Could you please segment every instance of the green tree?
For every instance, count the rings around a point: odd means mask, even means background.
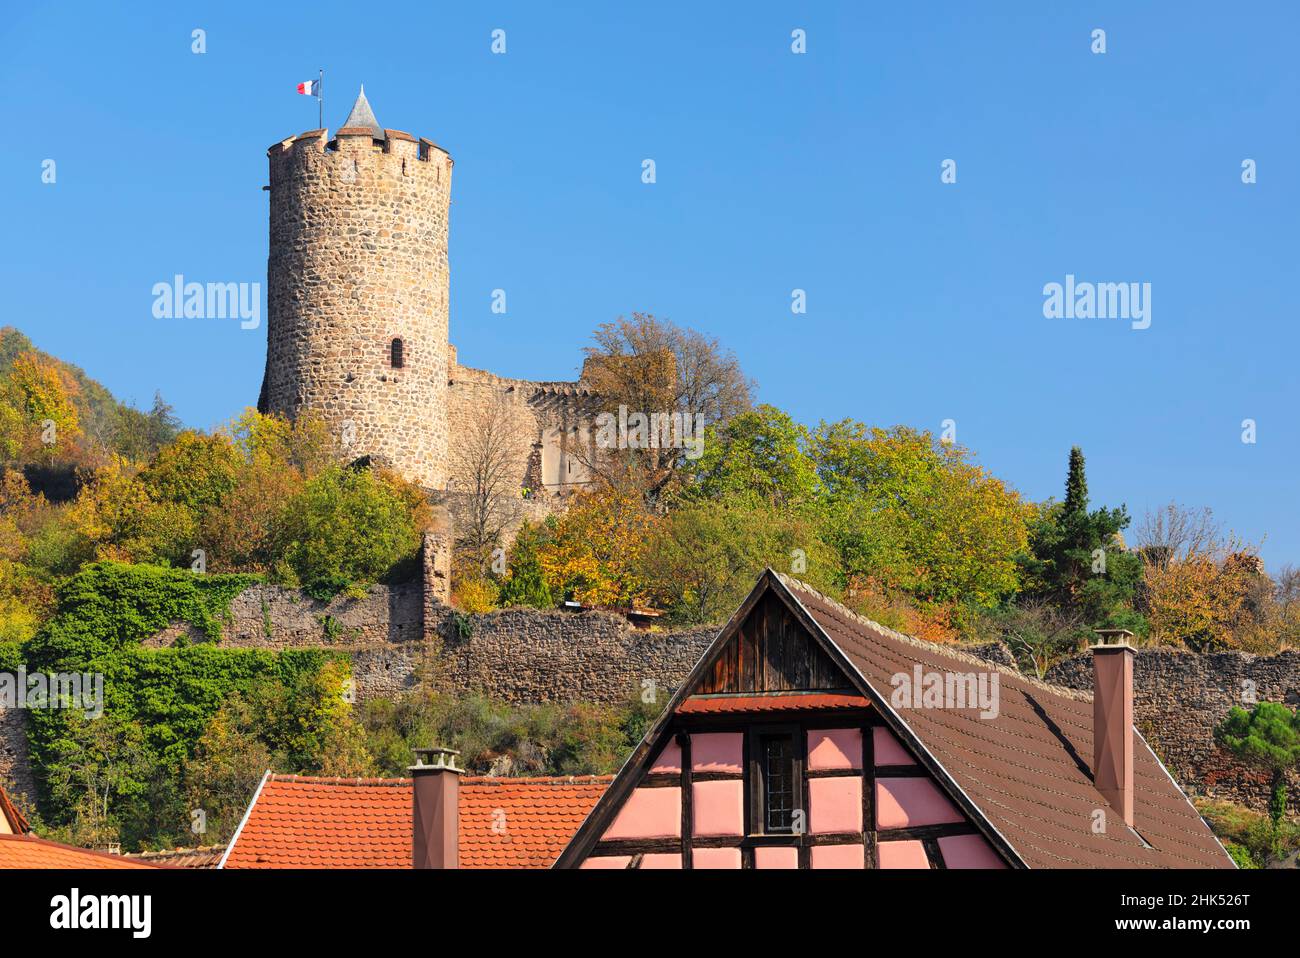
[[[115,426],[112,432],[112,444],[115,451],[130,460],[143,463],[151,460],[181,432],[181,424],[172,406],[165,401],[160,393],[155,393],[153,405],[149,411],[145,412],[130,406],[118,405]]]
[[[1246,762],[1271,773],[1269,814],[1273,832],[1275,852],[1280,852],[1280,831],[1287,804],[1286,773],[1300,765],[1300,712],[1293,711],[1280,703],[1260,702],[1249,712],[1239,707],[1232,708],[1226,718],[1216,729],[1216,739]]]
[[[554,607],[555,602],[545,581],[544,572],[538,557],[538,534],[534,527],[525,525],[517,535],[511,553],[508,574],[500,589],[499,604],[504,607],[517,606],[528,606],[545,609]]]
[[[655,528],[642,559],[642,575],[656,604],[664,606],[674,621],[695,625],[721,621],[734,610],[766,566],[790,573],[828,591],[834,591],[838,568],[836,554],[818,538],[814,523],[797,513],[767,504],[720,504],[697,501],[670,512]]]
[[[1126,507],[1090,509],[1084,458],[1080,447],[1074,446],[1070,453],[1064,502],[1050,503],[1040,509],[1031,521],[1030,548],[1021,561],[1028,592],[1061,608],[1074,610],[1092,627],[1122,627],[1145,635],[1146,621],[1131,607],[1144,573],[1141,557],[1123,548],[1122,532],[1131,522]]]
[[[226,841],[232,834],[264,773],[273,766],[274,760],[268,748],[258,734],[251,708],[243,695],[236,694],[211,718],[184,767],[184,786],[190,810],[202,810],[205,821],[204,844]]]
[[[1068,516],[1080,516],[1085,513],[1089,502],[1085,469],[1085,461],[1080,447],[1072,446],[1069,458],[1064,506],[1064,513]]]
[[[819,512],[825,524],[824,539],[839,550],[847,579],[879,579],[888,587],[901,588],[922,602],[964,603],[987,608],[1017,590],[1020,581],[1017,560],[1027,547],[1029,511],[1016,492],[972,462],[968,449],[935,441],[930,433],[901,426],[886,430],[846,420],[831,424],[822,423],[811,436],[811,451],[821,486]]]
[[[784,412],[770,405],[762,405],[753,410],[741,413],[723,423],[706,427],[702,453],[686,466],[688,498],[746,505],[763,504],[787,508],[810,502],[819,490],[816,465],[808,453],[809,431]]]
[[[420,535],[409,499],[393,482],[369,469],[329,467],[308,481],[299,495],[287,505],[282,520],[283,559],[306,591],[324,599],[348,588],[378,581],[398,562],[413,555],[420,546]]]

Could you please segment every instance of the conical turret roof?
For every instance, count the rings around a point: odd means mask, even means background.
[[[374,137],[378,139],[385,139],[385,132],[376,119],[364,92],[364,85],[361,85],[360,92],[347,118],[339,129],[369,129]]]

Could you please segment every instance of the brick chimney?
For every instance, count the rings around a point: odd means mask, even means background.
[[[1097,630],[1099,642],[1090,648],[1093,654],[1094,770],[1094,785],[1129,827],[1134,827],[1134,749],[1132,680],[1133,672],[1133,633],[1122,629]]]
[[[458,850],[459,824],[459,778],[462,770],[455,766],[457,751],[444,748],[414,749],[416,763],[408,768],[413,780],[413,831],[412,860],[414,869],[455,869],[459,867]]]

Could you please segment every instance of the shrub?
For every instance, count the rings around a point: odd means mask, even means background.
[[[283,517],[284,559],[308,593],[319,599],[331,598],[355,583],[369,583],[383,578],[395,564],[419,550],[420,536],[410,498],[393,479],[370,470],[330,467],[308,481],[300,495],[290,502]]]

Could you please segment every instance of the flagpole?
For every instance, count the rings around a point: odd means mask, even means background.
[[[318,128],[323,128],[323,69],[319,71],[318,90]]]

